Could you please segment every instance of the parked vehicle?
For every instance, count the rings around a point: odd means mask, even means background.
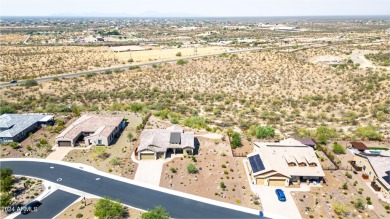
[[[27,214],[31,212],[32,211],[37,211],[37,209],[42,203],[38,201],[33,201],[31,202],[26,205],[22,207],[21,214]]]
[[[16,80],[12,80],[8,83],[17,83],[17,81]]]
[[[284,202],[286,201],[286,198],[284,193],[283,190],[279,189],[276,189],[275,191],[277,195],[279,201]]]

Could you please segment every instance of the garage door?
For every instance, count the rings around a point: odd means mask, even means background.
[[[256,180],[256,184],[259,185],[264,185],[264,179],[258,178]]]
[[[285,184],[285,179],[269,179],[269,186],[284,186]]]
[[[71,146],[71,142],[69,141],[58,141],[58,146]]]
[[[155,158],[154,154],[140,154],[140,159],[142,160],[151,159],[155,159]]]

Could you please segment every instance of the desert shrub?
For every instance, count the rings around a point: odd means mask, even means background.
[[[181,59],[177,61],[177,64],[180,65],[184,65],[188,63],[188,61]]]
[[[38,84],[38,82],[34,79],[31,79],[27,80],[23,83],[21,84],[24,86],[28,87],[37,86]]]
[[[188,117],[183,120],[183,125],[189,127],[198,129],[205,128],[207,127],[206,120],[204,117],[198,116],[190,116],[192,117]]]
[[[225,187],[227,186],[223,183],[225,182],[220,182],[220,187],[223,189],[227,188]]]
[[[349,211],[349,206],[345,204],[336,202],[336,203],[333,204],[334,212],[335,210],[336,214],[341,215],[346,215]]]
[[[162,207],[160,206],[156,206],[154,209],[150,210],[149,210],[141,215],[141,218],[144,219],[169,219],[170,217],[169,213]]]
[[[13,106],[7,106],[3,103],[1,104],[2,106],[0,108],[0,115],[8,113],[16,113],[16,111]]]
[[[376,131],[374,127],[370,126],[365,126],[367,127],[358,127],[355,132],[355,134],[356,136],[361,138],[365,140],[367,139],[370,140],[382,140],[384,137]]]
[[[134,103],[130,104],[130,110],[133,112],[139,112],[143,110],[143,105],[139,103]]]
[[[275,131],[272,127],[268,126],[257,126],[256,129],[256,137],[260,139],[272,137],[276,136],[275,135]]]
[[[11,142],[9,145],[10,147],[14,149],[15,148],[19,145],[17,142]]]
[[[110,160],[110,164],[114,166],[119,165],[120,165],[121,161],[121,158],[117,157],[115,157]]]
[[[380,52],[378,53],[374,53],[366,54],[365,57],[366,58],[373,61],[378,64],[384,66],[390,66],[390,53],[384,53]]]
[[[176,173],[178,171],[173,167],[171,167],[170,170],[172,173]]]
[[[182,54],[181,52],[177,52],[176,55],[177,56],[179,57],[183,55]]]
[[[365,205],[365,201],[363,199],[359,198],[357,198],[354,205],[356,209],[360,210],[364,210]]]
[[[127,134],[127,138],[131,141],[133,140],[134,136],[132,132],[130,130]]]
[[[198,171],[198,170],[195,165],[194,163],[189,163],[186,167],[188,173],[193,174],[197,173]]]
[[[123,215],[125,211],[124,207],[121,205],[119,200],[116,200],[114,201],[107,197],[104,198],[100,199],[99,200],[95,206],[94,215],[100,219],[111,218],[122,218]]]
[[[330,138],[334,138],[338,136],[335,129],[330,128],[326,126],[320,126],[316,128],[316,130],[315,134],[318,142],[322,144],[325,144]]]
[[[241,137],[240,133],[236,132],[234,132],[232,136],[232,140],[231,145],[232,143],[232,148],[234,149],[238,147],[242,146]]]
[[[76,218],[82,218],[83,216],[83,214],[79,213],[76,215]]]
[[[333,147],[332,149],[335,154],[345,154],[345,148],[343,146],[336,142],[334,142]]]

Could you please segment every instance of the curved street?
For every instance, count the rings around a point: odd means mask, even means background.
[[[64,165],[46,162],[24,161],[0,161],[1,168],[11,168],[16,175],[22,175],[34,177],[53,182],[65,186],[98,196],[103,197],[107,196],[114,199],[118,199],[124,204],[137,208],[145,210],[151,209],[159,205],[163,206],[170,214],[173,218],[258,218],[258,215],[229,208],[222,207],[199,201],[140,186],[110,178],[100,175]]]

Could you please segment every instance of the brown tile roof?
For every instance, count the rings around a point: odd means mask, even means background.
[[[356,149],[361,150],[367,150],[368,148],[364,143],[360,142],[350,142],[352,146]]]

